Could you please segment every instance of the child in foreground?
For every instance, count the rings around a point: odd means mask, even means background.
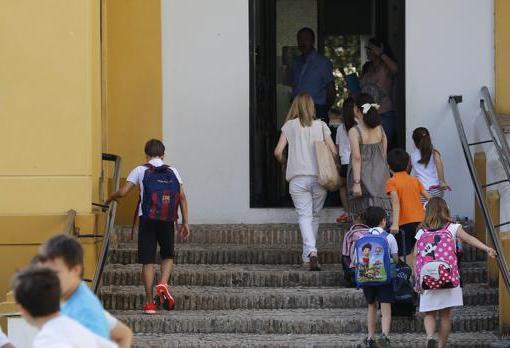
[[[391,326],[391,303],[394,302],[394,292],[392,283],[384,285],[372,286],[363,287],[363,292],[368,304],[368,336],[364,341],[364,346],[368,348],[376,347],[375,334],[378,305],[380,303],[382,318],[382,333],[377,346],[380,347],[390,347],[389,333]],[[366,209],[364,216],[365,223],[370,229],[368,234],[376,235],[387,234],[386,238],[391,258],[394,263],[398,263],[398,247],[397,242],[394,236],[384,231],[386,224],[386,214],[384,209],[379,207],[374,206]]]
[[[457,240],[464,242],[486,252],[492,258],[496,257],[496,252],[474,237],[465,232],[461,224],[455,223],[451,218],[449,209],[443,198],[435,197],[430,199],[426,207],[425,218],[420,230],[416,234],[416,246],[414,252],[416,259],[415,271],[416,277],[416,290],[420,295],[420,306],[419,311],[425,313],[424,324],[427,337],[427,348],[445,348],[450,331],[451,323],[450,315],[452,307],[463,306],[463,298],[458,269],[455,244]],[[438,342],[434,337],[437,315],[441,320]]]
[[[62,347],[77,348],[113,348],[118,346],[104,338],[97,335],[76,321],[67,316],[60,313],[60,302],[61,292],[60,281],[55,272],[48,268],[33,266],[30,267],[17,274],[12,285],[14,295],[22,316],[29,324],[38,328],[39,330],[34,339],[32,346],[34,348]]]

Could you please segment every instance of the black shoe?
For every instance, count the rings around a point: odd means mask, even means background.
[[[378,342],[378,347],[381,348],[390,348],[390,341],[389,339],[386,335],[382,334],[379,339]]]
[[[376,348],[376,343],[374,339],[366,337],[363,342],[363,346],[366,348]]]
[[[438,347],[436,339],[435,339],[431,337],[427,338],[427,348],[436,348]]]

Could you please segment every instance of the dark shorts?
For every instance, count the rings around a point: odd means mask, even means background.
[[[362,288],[365,297],[368,304],[372,304],[376,301],[380,303],[394,303],[394,294],[393,285],[391,282],[390,284],[378,286],[367,286]]]
[[[403,256],[405,252],[406,256],[410,254],[414,248],[416,241],[415,237],[419,223],[411,223],[399,226],[400,230],[404,231],[405,239],[404,237],[405,243],[405,251],[404,248],[402,234],[401,232],[397,233],[395,237],[397,241],[399,252],[399,256]]]
[[[348,165],[349,164],[342,164],[340,167],[340,173],[339,173],[341,177],[345,178],[347,177]]]
[[[160,259],[172,259],[174,256],[174,223],[172,222],[147,219],[147,218],[140,217],[138,241],[138,262],[142,264],[152,264],[156,263],[156,254],[157,246],[159,243],[160,251]]]

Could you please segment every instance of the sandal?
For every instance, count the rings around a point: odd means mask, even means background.
[[[347,213],[343,213],[336,218],[336,222],[339,223],[347,223],[351,221],[351,220]]]

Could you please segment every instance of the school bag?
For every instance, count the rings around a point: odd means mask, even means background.
[[[414,289],[414,283],[411,281],[412,271],[411,267],[406,262],[406,255],[404,255],[404,261],[400,260],[395,266],[395,270],[392,275],[393,288],[395,301],[391,304],[392,310],[392,315],[400,317],[413,317],[416,313],[416,308],[417,294]],[[400,232],[402,236],[403,248],[405,251],[405,233],[402,229]]]
[[[416,277],[417,287],[426,290],[445,289],[458,287],[460,284],[460,275],[458,265],[456,241],[449,229],[450,224],[446,224],[443,228],[435,231],[425,230],[416,244],[417,255],[416,260]]]
[[[354,271],[355,267],[354,258],[354,247],[357,240],[363,236],[367,234],[370,229],[368,226],[361,224],[353,224],[347,232],[345,233],[342,244],[342,266],[344,274],[344,278],[348,285],[354,286]]]
[[[392,275],[389,246],[387,240],[388,232],[384,231],[380,234],[374,234],[370,232],[358,239],[355,244],[355,280],[357,287],[378,286],[388,284],[392,281]]]
[[[144,173],[142,182],[143,188],[143,199],[140,197],[136,206],[131,237],[133,239],[134,226],[138,215],[138,208],[141,202],[142,216],[147,219],[165,221],[177,221],[178,215],[177,209],[178,209],[180,194],[180,184],[173,170],[168,165],[164,165],[156,167],[149,163],[142,165],[147,168]]]

